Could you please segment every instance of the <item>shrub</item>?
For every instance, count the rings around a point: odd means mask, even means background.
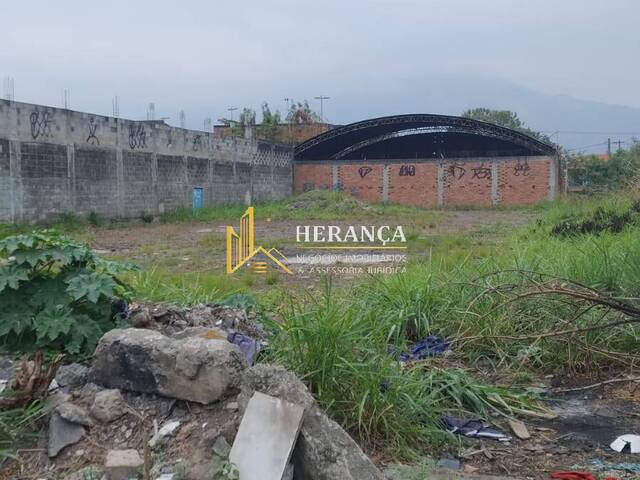
[[[103,333],[117,325],[119,315],[117,309],[129,297],[129,287],[115,276],[120,272],[133,269],[133,265],[124,265],[102,259],[86,246],[50,230],[45,230],[27,235],[10,236],[0,242],[0,303],[3,307],[0,313],[0,341],[7,348],[13,350],[25,350],[42,349],[66,352],[72,354],[90,353]]]

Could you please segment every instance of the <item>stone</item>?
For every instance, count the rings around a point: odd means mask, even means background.
[[[58,412],[53,412],[50,418],[48,436],[48,453],[49,457],[54,457],[58,455],[61,450],[70,445],[77,443],[85,434],[85,428],[81,425],[65,420]]]
[[[293,453],[293,459],[296,477],[308,480],[332,480],[336,479],[353,480],[384,480],[384,476],[364,453],[353,439],[335,422],[328,417],[319,407],[303,383],[292,373],[282,367],[265,364],[259,364],[247,370],[244,376],[238,401],[240,410],[244,411],[253,393],[258,391],[301,406],[305,409],[299,437]]]
[[[182,339],[170,338],[156,331],[132,328],[124,330],[118,329],[109,331],[102,337],[94,354],[94,360],[91,370],[91,378],[105,386],[146,393],[151,393],[206,404],[216,401],[236,387],[239,383],[247,364],[242,352],[235,346],[225,340],[219,339],[207,339],[195,336]]]
[[[150,447],[153,448],[159,445],[164,442],[166,438],[171,436],[175,434],[180,425],[180,421],[174,421],[166,424],[161,427],[158,431],[148,442]]]
[[[128,480],[131,478],[136,478],[143,466],[144,462],[138,452],[134,449],[128,449],[126,450],[110,450],[107,454],[104,466],[104,470],[107,480]]]
[[[135,328],[144,328],[148,327],[152,324],[153,320],[148,308],[143,308],[131,315],[130,324]]]
[[[232,411],[237,411],[239,407],[238,404],[238,402],[230,402],[226,404],[224,408],[227,410]]]
[[[227,340],[228,334],[223,330],[219,328],[213,327],[208,327],[199,326],[195,327],[188,327],[181,331],[175,333],[171,335],[171,338],[178,339],[184,339],[192,337],[199,337],[205,339],[210,339]]]
[[[460,470],[461,466],[461,464],[459,460],[454,458],[448,457],[444,457],[440,459],[439,460],[437,464],[438,467],[450,470]]]
[[[525,424],[521,421],[513,419],[508,419],[508,423],[515,436],[522,440],[525,440],[531,438],[531,436]]]
[[[223,458],[228,458],[231,451],[231,447],[224,437],[224,436],[220,435],[215,441],[212,448],[213,452],[217,455]]]
[[[55,377],[56,382],[60,387],[72,389],[80,389],[87,381],[88,367],[78,363],[71,363],[73,364],[64,365],[59,368]]]
[[[107,389],[99,392],[95,394],[95,398],[90,410],[92,415],[101,422],[105,423],[109,423],[123,416],[127,411],[127,405],[120,391],[116,389]]]
[[[78,424],[89,427],[93,426],[93,422],[88,413],[85,409],[74,404],[70,402],[66,402],[57,406],[55,410],[62,418],[70,422]]]
[[[230,462],[234,464],[238,471],[241,478],[259,478],[263,480],[281,480],[289,461],[299,433],[304,412],[304,407],[255,391],[247,406],[229,456]]]

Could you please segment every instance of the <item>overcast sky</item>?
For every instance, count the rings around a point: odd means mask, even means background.
[[[435,75],[448,75],[457,78],[489,77],[508,81],[547,94],[565,94],[594,101],[640,107],[640,0],[363,0],[311,1],[300,0],[170,1],[156,0],[64,1],[3,1],[1,6],[0,77],[13,76],[16,100],[60,106],[63,88],[70,89],[72,109],[110,114],[113,95],[120,95],[121,117],[144,118],[148,102],[156,103],[156,117],[171,116],[169,123],[177,124],[177,110],[185,109],[190,126],[200,126],[207,112],[214,120],[227,115],[227,106],[251,106],[257,109],[263,100],[283,110],[285,97],[308,98],[315,105],[314,96],[322,94],[333,97],[326,104],[325,115],[333,122],[351,121],[365,113],[359,104],[357,114],[349,115],[352,93],[370,102],[373,117],[378,101],[397,101],[405,113],[418,93],[413,87]]]

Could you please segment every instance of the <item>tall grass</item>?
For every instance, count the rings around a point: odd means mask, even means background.
[[[42,402],[34,402],[30,406],[0,411],[0,468],[8,458],[15,458],[15,454],[20,442],[30,437],[34,424],[43,414],[43,406]]]

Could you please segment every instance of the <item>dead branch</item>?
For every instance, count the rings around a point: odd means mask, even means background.
[[[13,379],[4,396],[0,397],[0,409],[8,409],[22,407],[47,396],[49,387],[59,367],[64,355],[60,354],[56,355],[46,366],[44,362],[44,354],[39,350],[35,355],[33,360],[24,359],[21,365],[19,374]]]

